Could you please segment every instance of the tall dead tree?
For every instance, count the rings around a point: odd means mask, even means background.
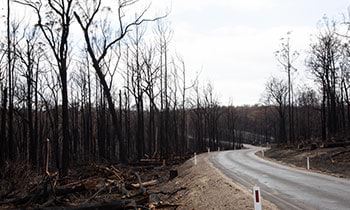
[[[145,74],[144,74],[146,67],[142,57],[142,41],[145,31],[145,30],[137,26],[136,25],[135,35],[130,37],[134,50],[131,50],[132,56],[131,61],[127,64],[131,70],[131,89],[129,90],[134,97],[136,107],[137,116],[136,141],[137,157],[139,161],[143,156],[145,152],[145,146],[146,148],[145,142],[144,109],[144,93],[145,95],[144,80]]]
[[[36,29],[24,28],[28,32],[25,36],[25,43],[23,48],[16,49],[15,53],[21,62],[22,66],[21,74],[25,77],[26,83],[26,99],[27,117],[26,121],[28,125],[29,153],[29,160],[32,166],[36,167],[37,163],[37,152],[38,144],[36,136],[35,124],[33,116],[33,95],[36,94],[34,87],[35,83],[37,82],[37,78],[35,78],[35,70],[38,70],[39,66],[40,59],[40,55],[42,48],[41,44],[38,43],[38,38],[37,34]]]
[[[275,52],[275,55],[278,61],[283,67],[287,73],[288,83],[288,114],[289,136],[289,143],[294,143],[295,138],[294,135],[294,111],[293,94],[292,73],[297,70],[293,65],[293,64],[299,55],[300,54],[296,51],[292,51],[290,43],[290,36],[291,32],[288,32],[286,38],[281,38],[282,42],[279,50]]]
[[[227,119],[226,124],[228,132],[228,139],[231,143],[232,141],[232,148],[230,149],[235,149],[236,147],[236,131],[235,133],[237,119],[238,117],[237,111],[233,105],[231,105],[227,107],[226,116]]]
[[[166,22],[159,20],[156,27],[155,31],[156,37],[156,42],[158,47],[160,67],[160,109],[159,131],[160,141],[158,142],[160,151],[162,157],[166,158],[169,153],[169,132],[168,134],[169,126],[169,119],[168,86],[168,46],[172,37],[173,33],[168,22]]]
[[[62,100],[62,132],[63,142],[62,151],[61,164],[59,169],[61,177],[68,174],[69,163],[70,159],[69,156],[70,152],[69,125],[68,100],[68,89],[67,80],[68,60],[69,44],[68,42],[70,27],[72,20],[72,13],[74,4],[74,0],[63,0],[59,1],[49,0],[44,4],[40,1],[34,2],[27,0],[15,0],[19,3],[33,8],[38,18],[37,27],[39,27],[56,61],[60,76]]]
[[[343,91],[342,91],[345,103],[346,103],[347,117],[347,126],[344,130],[347,132],[350,132],[349,127],[350,129],[350,99],[349,95],[350,87],[350,71],[349,73],[350,65],[350,50],[348,44],[344,44],[342,47],[342,56],[340,64],[340,69],[342,73],[341,80],[341,87]]]
[[[315,91],[311,88],[307,86],[304,86],[298,95],[297,99],[298,111],[299,113],[300,111],[299,123],[297,124],[300,124],[299,129],[299,137],[309,139],[314,135],[313,131],[315,126],[320,125],[317,123],[312,123],[315,114],[314,113],[315,111],[318,112],[317,108],[318,102],[318,101],[316,97],[316,91]]]
[[[204,115],[202,107],[202,102],[200,90],[198,81],[196,81],[194,88],[195,95],[194,98],[195,98],[192,102],[192,109],[194,113],[192,116],[193,126],[195,131],[194,134],[193,148],[194,151],[198,152],[202,150],[205,150],[205,146],[206,146],[204,138],[204,134],[205,129],[203,125],[204,117]]]
[[[214,92],[213,85],[209,82],[203,90],[204,104],[204,110],[206,121],[206,129],[207,133],[206,138],[208,138],[209,144],[209,148],[210,146],[211,150],[215,150],[220,146],[220,142],[218,128],[218,121],[220,117],[221,113],[218,100]]]
[[[125,143],[121,131],[117,114],[111,92],[106,80],[102,67],[105,57],[113,46],[121,42],[127,34],[132,28],[134,26],[140,25],[145,22],[154,21],[160,18],[150,19],[144,19],[144,16],[148,10],[149,7],[143,10],[132,22],[126,23],[124,20],[126,8],[133,6],[139,1],[135,0],[119,0],[117,7],[117,22],[119,23],[118,34],[116,37],[110,34],[110,36],[106,36],[104,28],[100,28],[102,32],[102,39],[100,43],[103,43],[98,48],[94,48],[94,43],[96,47],[96,37],[93,38],[90,30],[94,23],[96,16],[102,12],[102,6],[101,8],[102,0],[96,1],[86,1],[84,5],[80,4],[80,13],[75,12],[74,14],[84,34],[85,43],[93,66],[95,70],[103,89],[105,97],[106,97],[115,130],[119,143],[119,158],[122,163],[126,163],[127,161],[125,153]]]
[[[1,151],[0,158],[0,167],[4,166],[4,165],[6,158],[7,151],[6,142],[6,120],[7,94],[8,93],[7,88],[4,88],[2,84],[1,87],[2,94],[1,97],[1,116],[0,135],[0,153]]]
[[[10,0],[7,0],[7,61],[8,67],[7,65],[8,75],[8,101],[9,105],[8,116],[8,130],[7,143],[8,147],[7,152],[8,155],[10,160],[14,160],[15,158],[15,145],[13,135],[13,67],[12,63],[14,63],[12,56],[12,52],[11,31],[11,23],[10,13],[11,15],[10,8],[11,10],[10,4]]]
[[[340,41],[337,35],[334,23],[330,23],[326,18],[324,24],[316,38],[315,42],[311,44],[311,49],[307,64],[316,81],[320,84],[321,89],[322,93],[321,117],[322,131],[322,137],[325,141],[327,137],[327,131],[332,137],[337,133],[339,125],[338,121],[337,104],[337,89],[338,83],[339,69],[337,65],[340,54],[339,50],[340,48]]]
[[[183,87],[180,88],[182,98],[181,107],[181,124],[180,143],[181,147],[180,151],[183,153],[180,155],[184,155],[183,152],[188,151],[188,133],[187,116],[186,103],[188,90],[189,90],[194,87],[195,83],[194,81],[191,85],[187,85],[186,68],[185,62],[183,58],[179,56],[176,57],[178,58],[180,65],[175,67],[181,69],[182,73],[182,78],[181,76],[182,83],[178,85]]]
[[[276,110],[278,114],[279,123],[279,137],[280,143],[287,143],[286,136],[286,128],[285,126],[286,122],[285,111],[286,103],[286,99],[288,92],[288,85],[284,82],[286,81],[273,77],[266,83],[265,96],[266,103],[272,105]]]
[[[144,76],[143,81],[144,81],[144,85],[143,89],[148,98],[149,106],[148,136],[149,146],[149,152],[154,153],[151,155],[155,156],[158,152],[157,141],[158,141],[157,136],[156,113],[158,115],[159,111],[156,101],[157,96],[159,96],[159,92],[156,87],[157,83],[159,79],[159,71],[160,69],[158,65],[155,60],[156,58],[155,53],[156,51],[154,47],[150,46],[145,48],[142,52],[142,60],[144,64],[144,68],[143,72]]]

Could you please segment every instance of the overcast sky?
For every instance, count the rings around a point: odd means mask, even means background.
[[[201,71],[201,78],[212,82],[222,104],[228,104],[230,97],[235,105],[250,104],[258,103],[264,88],[266,80],[272,75],[278,75],[285,76],[275,59],[274,52],[278,49],[280,38],[286,36],[287,31],[292,31],[291,38],[291,44],[293,48],[301,53],[296,65],[300,70],[297,80],[300,84],[309,82],[306,76],[300,73],[304,71],[305,53],[308,49],[311,34],[317,32],[317,23],[325,14],[329,17],[341,21],[350,4],[349,0],[171,0],[156,0],[153,5],[167,4],[172,5],[171,13],[169,17],[174,30],[174,36],[173,43],[177,51],[183,55],[189,72],[194,75],[196,71]]]
[[[300,85],[310,82],[303,73],[304,69],[305,55],[309,47],[310,35],[317,31],[317,24],[325,14],[330,18],[341,21],[350,4],[350,0],[147,0],[152,2],[152,9],[163,11],[167,8],[171,8],[171,12],[168,18],[171,23],[174,33],[172,48],[184,58],[189,75],[193,78],[199,71],[202,82],[212,82],[222,104],[229,104],[230,98],[234,105],[253,104],[259,103],[267,79],[272,75],[286,76],[279,65],[275,58],[274,53],[279,47],[281,37],[285,37],[288,31],[292,31],[291,38],[292,49],[299,51],[301,55],[295,64],[299,70],[296,79]],[[22,14],[28,14],[22,10],[18,9],[13,13]],[[116,0],[102,0],[107,4]],[[5,10],[2,4],[0,13],[4,14]]]

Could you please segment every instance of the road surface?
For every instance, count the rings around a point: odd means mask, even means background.
[[[254,154],[265,148],[245,145],[249,149],[230,151],[226,151],[213,154],[211,160],[217,168],[235,181],[247,188],[252,189],[254,185],[260,186],[262,197],[276,204],[281,209],[300,209],[304,210],[313,209],[350,209],[350,180],[330,176],[316,173],[305,170],[293,168],[259,158]]]

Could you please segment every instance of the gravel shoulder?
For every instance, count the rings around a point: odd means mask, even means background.
[[[217,169],[213,165],[209,160],[209,154],[202,154],[197,156],[198,164],[194,166],[192,158],[187,161],[177,169],[179,173],[178,177],[177,177],[163,186],[163,190],[167,191],[170,189],[177,189],[186,188],[183,190],[178,192],[171,197],[171,202],[183,204],[176,209],[231,209],[236,210],[253,209],[253,198],[251,192],[237,184],[227,177]],[[263,199],[263,208],[268,210],[277,209],[277,207],[268,201]]]

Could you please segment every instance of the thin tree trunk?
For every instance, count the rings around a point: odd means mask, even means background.
[[[8,47],[7,51],[8,67],[8,95],[9,101],[8,122],[8,153],[10,161],[15,159],[15,145],[13,137],[13,83],[12,79],[13,81],[12,61],[13,63],[11,56],[12,51],[11,47],[10,22],[10,0],[8,0],[7,3],[7,41]]]
[[[2,97],[1,117],[0,138],[0,167],[4,166],[5,161],[7,158],[9,150],[8,152],[8,150],[6,134],[6,115],[7,99],[7,92],[8,94],[7,88],[3,88],[5,89],[2,89],[3,94]]]

